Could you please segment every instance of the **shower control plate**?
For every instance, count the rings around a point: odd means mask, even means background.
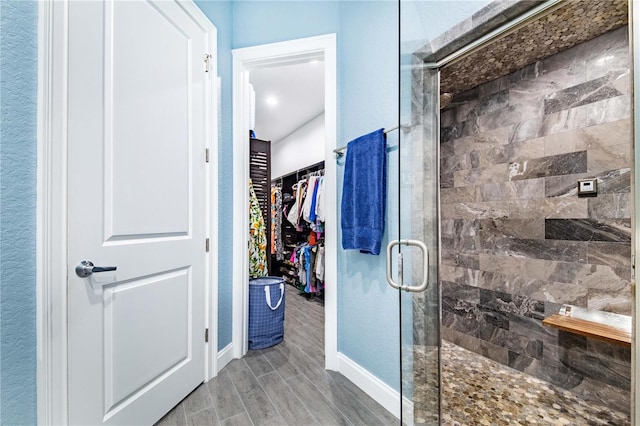
[[[578,181],[578,197],[593,197],[597,196],[597,178],[591,178],[589,179],[583,179]]]

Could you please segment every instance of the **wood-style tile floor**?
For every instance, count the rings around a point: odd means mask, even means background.
[[[273,347],[249,352],[243,359],[231,361],[212,381],[201,385],[158,422],[158,426],[181,425],[237,425],[241,426],[262,425],[368,425],[398,425],[397,419],[341,374],[324,370],[324,310],[323,306],[298,294],[297,290],[287,285],[285,308],[285,337],[283,342]]]
[[[308,300],[290,286],[286,286],[285,341],[271,348],[249,352],[245,358],[233,361],[208,383],[201,385],[158,422],[158,426],[181,425],[298,425],[399,425],[398,420],[342,375],[324,370],[324,308],[315,301]],[[609,408],[587,404],[568,392],[509,368],[450,343],[443,342],[442,354],[443,424],[455,426],[540,424],[545,425],[629,425],[628,417]]]

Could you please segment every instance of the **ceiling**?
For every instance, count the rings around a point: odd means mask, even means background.
[[[454,93],[454,104],[456,101],[455,94],[464,92],[481,84],[509,74],[528,65],[589,40],[605,33],[628,24],[628,0],[607,0],[601,1],[567,0],[558,8],[538,19],[509,33],[503,37],[443,68],[441,75],[441,93]]]
[[[324,112],[324,63],[320,60],[305,60],[304,62],[273,67],[254,69],[250,71],[250,81],[254,88],[256,95],[256,112],[255,127],[256,137],[274,142],[279,141]],[[270,97],[277,99],[277,105],[271,107],[266,100]]]

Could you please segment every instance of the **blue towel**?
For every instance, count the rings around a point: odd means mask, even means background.
[[[316,208],[317,196],[321,177],[319,177],[315,182],[313,190],[312,199],[312,203],[311,205],[309,218],[311,223],[315,223],[317,215],[316,214]]]
[[[360,137],[348,143],[345,167],[341,208],[342,249],[357,249],[364,253],[378,255],[380,251],[385,224],[386,188],[386,139],[383,128]]]

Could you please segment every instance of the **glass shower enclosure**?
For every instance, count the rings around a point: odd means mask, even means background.
[[[384,67],[385,78],[378,81],[380,90],[394,99],[382,99],[384,113],[359,118],[342,125],[353,138],[357,133],[385,126],[386,140],[386,226],[379,256],[366,255],[354,250],[339,250],[338,263],[339,278],[338,287],[338,351],[383,383],[380,387],[388,409],[399,418],[399,425],[434,425],[440,422],[440,371],[439,350],[440,334],[438,270],[439,252],[438,193],[438,159],[439,123],[438,70],[428,66],[416,55],[427,43],[421,24],[415,18],[415,2],[366,2],[368,8],[382,8],[387,25],[395,24],[397,39],[380,49],[380,56],[375,58],[376,66]],[[372,86],[349,80],[344,96],[360,96]],[[340,198],[346,157],[339,156],[337,160],[338,180],[338,201]],[[354,2],[348,5],[356,17],[366,16],[371,10]],[[341,303],[350,310],[346,315],[340,307]]]
[[[417,54],[427,44],[427,37],[415,23],[414,1],[399,1],[399,114],[398,154],[390,157],[397,176],[390,175],[389,203],[397,203],[397,222],[393,222],[397,229],[390,229],[390,244],[387,261],[390,285],[398,287],[399,309],[401,383],[401,424],[430,425],[440,424],[440,296],[438,280],[439,246],[438,196],[439,192],[439,71],[424,63]]]

